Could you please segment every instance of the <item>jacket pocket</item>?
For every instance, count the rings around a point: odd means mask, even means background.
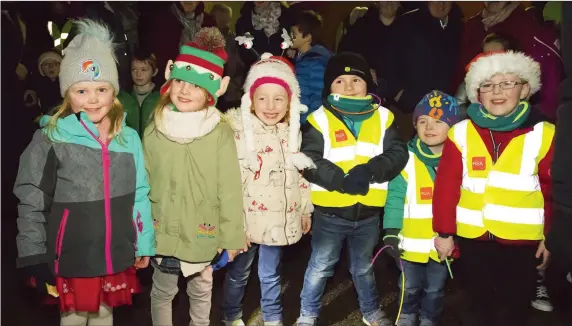
[[[54,267],[56,276],[59,272],[59,262],[61,254],[63,244],[63,240],[66,226],[69,214],[69,210],[68,209],[64,209],[63,214],[58,230],[56,237],[56,255]]]

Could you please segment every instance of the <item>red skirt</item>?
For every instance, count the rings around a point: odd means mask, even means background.
[[[59,296],[60,311],[63,312],[75,311],[80,312],[98,312],[102,302],[110,307],[115,307],[132,304],[132,294],[141,292],[141,286],[137,278],[135,266],[116,274],[106,276],[87,278],[68,278],[56,277],[56,285]]]

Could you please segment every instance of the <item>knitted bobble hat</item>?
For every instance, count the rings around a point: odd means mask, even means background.
[[[465,78],[466,90],[469,100],[473,103],[479,103],[478,91],[480,84],[497,74],[506,74],[511,73],[519,75],[520,78],[528,82],[530,89],[530,96],[540,90],[541,84],[540,78],[541,74],[539,63],[534,60],[530,57],[521,52],[508,51],[506,52],[501,52],[482,54],[476,57],[468,67],[468,71]]]
[[[273,56],[269,53],[265,53],[261,56],[261,60],[252,65],[245,80],[244,89],[245,93],[241,100],[241,112],[244,129],[244,135],[245,147],[249,156],[247,158],[247,167],[253,171],[258,171],[259,167],[256,154],[254,136],[252,129],[251,111],[252,103],[252,97],[257,87],[269,83],[277,84],[285,88],[290,98],[290,112],[289,125],[288,148],[289,153],[286,160],[286,167],[294,167],[300,170],[308,168],[315,168],[313,161],[302,153],[298,152],[300,127],[300,113],[307,112],[308,108],[300,102],[300,87],[291,64],[281,57]]]
[[[210,95],[210,100],[207,104],[210,106],[214,106],[218,100],[217,92],[220,88],[225,64],[228,58],[225,48],[225,39],[216,27],[209,27],[207,28],[202,28],[196,35],[193,41],[182,46],[179,54],[176,58],[174,63],[169,67],[171,71],[168,80],[161,88],[160,92],[162,96],[167,92],[173,79],[179,79],[199,86],[205,89]]]
[[[120,89],[119,84],[117,66],[117,61],[114,52],[113,36],[106,25],[89,19],[83,19],[75,22],[78,33],[63,51],[63,58],[60,67],[60,74],[59,76],[61,96],[64,97],[67,90],[75,83],[87,81],[102,82],[106,82],[111,83],[117,95]]]

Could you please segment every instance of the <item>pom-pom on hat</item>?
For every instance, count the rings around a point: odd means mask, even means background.
[[[173,79],[179,79],[199,86],[203,88],[209,93],[211,97],[207,105],[211,106],[215,105],[218,99],[217,92],[220,88],[223,76],[224,66],[228,58],[225,48],[225,39],[216,27],[209,27],[207,28],[202,28],[195,36],[193,41],[182,46],[179,54],[176,58],[174,63],[169,66],[170,74],[167,81],[161,88],[161,95],[164,95],[168,90]]]
[[[534,60],[530,57],[521,52],[507,51],[508,52],[480,54],[469,66],[467,74],[465,78],[466,90],[469,100],[473,103],[479,103],[478,90],[480,84],[497,74],[513,73],[519,75],[521,79],[527,81],[530,87],[530,95],[536,93],[541,88],[541,72],[539,63]]]
[[[262,85],[270,83],[280,85],[286,90],[290,97],[290,109],[288,147],[289,154],[286,163],[286,167],[295,167],[300,170],[307,168],[316,168],[311,159],[303,154],[298,152],[300,127],[300,113],[307,112],[308,108],[300,102],[300,89],[299,84],[296,78],[293,66],[286,59],[277,56],[273,56],[269,53],[264,53],[259,61],[252,65],[245,80],[244,89],[245,93],[241,100],[241,113],[245,131],[245,146],[249,155],[247,158],[247,167],[253,171],[257,171],[259,167],[254,146],[254,137],[251,125],[251,116],[252,98],[256,88]]]
[[[117,67],[117,61],[114,51],[113,36],[108,28],[105,24],[88,19],[83,19],[74,22],[77,28],[78,33],[63,51],[63,58],[60,67],[60,73],[59,77],[61,97],[65,97],[66,92],[73,84],[86,81],[104,82],[108,82],[114,87],[116,95],[120,92]]]
[[[417,104],[413,113],[413,123],[415,124],[419,116],[426,115],[444,122],[451,126],[460,121],[460,111],[456,99],[452,96],[437,90],[434,90],[424,96],[422,100]]]

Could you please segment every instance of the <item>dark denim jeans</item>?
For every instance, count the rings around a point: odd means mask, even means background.
[[[234,321],[242,318],[242,301],[244,294],[246,285],[250,276],[251,266],[257,252],[259,253],[258,269],[258,273],[261,289],[261,308],[263,316],[263,320],[267,322],[282,321],[281,288],[280,263],[282,255],[282,246],[271,246],[252,244],[248,252],[238,255],[234,261],[227,266],[227,272],[224,285],[223,317],[225,321]]]
[[[444,300],[444,289],[448,274],[446,265],[434,261],[430,259],[428,263],[416,263],[407,261],[403,261],[403,270],[405,274],[405,288],[401,319],[405,322],[406,320],[412,322],[406,324],[416,325],[418,313],[422,321],[422,325],[434,325],[442,312]],[[401,294],[402,280],[400,275],[398,282]]]
[[[361,312],[368,321],[378,321],[382,316],[375,278],[371,264],[374,248],[379,240],[379,226],[380,220],[378,215],[359,221],[350,221],[336,216],[328,215],[315,211],[312,235],[312,252],[305,276],[303,288],[301,294],[301,304],[300,323],[314,324],[319,315],[322,304],[321,300],[327,280],[334,272],[334,267],[340,257],[340,253],[345,240],[347,240],[350,266],[350,270],[357,293]]]

